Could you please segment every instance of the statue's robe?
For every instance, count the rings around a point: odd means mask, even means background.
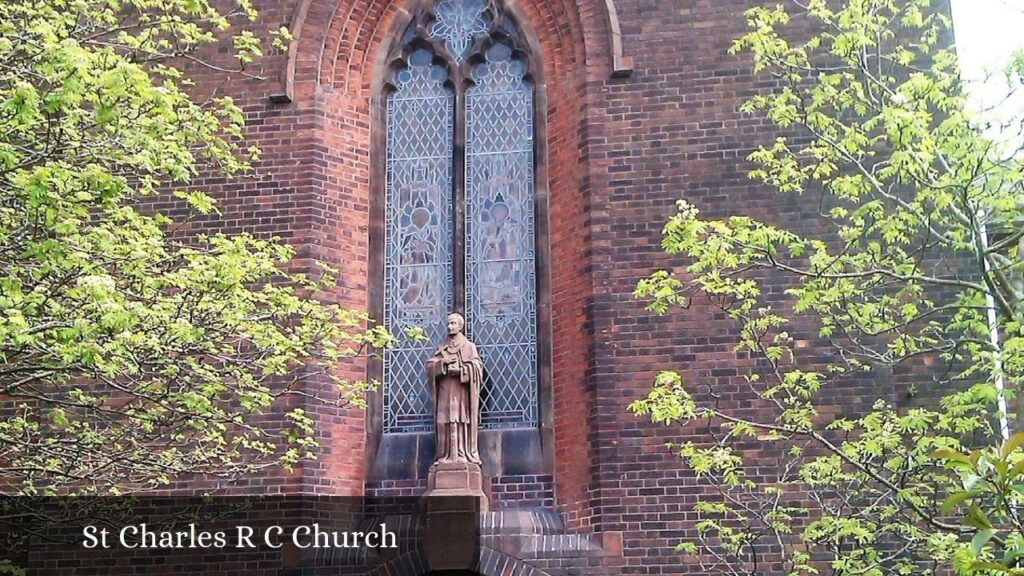
[[[435,420],[437,436],[437,461],[481,463],[478,447],[479,409],[479,395],[484,373],[483,364],[475,345],[460,333],[443,341],[427,363],[427,370],[434,394],[435,404]],[[459,367],[458,373],[449,373],[448,367],[454,364]]]

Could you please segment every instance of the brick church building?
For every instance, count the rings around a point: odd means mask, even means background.
[[[293,472],[252,480],[272,491],[338,495],[419,496],[435,451],[431,403],[422,364],[443,334],[447,311],[462,310],[489,372],[482,396],[480,450],[492,502],[479,563],[469,569],[488,576],[525,575],[698,573],[674,547],[695,532],[693,506],[704,488],[664,443],[702,437],[699,430],[666,429],[629,413],[627,404],[646,394],[659,370],[678,369],[715,387],[730,401],[745,406],[731,323],[705,309],[659,318],[631,295],[640,277],[673,263],[660,248],[660,230],[682,197],[712,216],[739,213],[788,226],[815,218],[817,207],[780,197],[747,178],[749,151],[775,137],[770,125],[737,111],[744,99],[771,85],[754,75],[749,62],[726,52],[743,30],[750,0],[256,0],[255,33],[288,26],[295,38],[287,52],[266,56],[249,69],[259,78],[196,70],[201,90],[233,97],[245,110],[252,140],[264,150],[255,180],[197,182],[219,197],[223,230],[279,235],[298,247],[303,258],[321,260],[341,270],[336,300],[346,307],[364,309],[394,330],[417,325],[427,334],[428,343],[404,338],[380,359],[351,362],[345,376],[381,380],[366,410],[309,406],[319,421],[321,457]],[[419,574],[431,569],[422,558],[404,557],[380,569],[386,574]]]

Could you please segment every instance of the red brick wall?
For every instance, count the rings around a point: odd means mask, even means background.
[[[222,216],[195,223],[188,230],[208,229],[282,236],[299,247],[302,263],[318,258],[340,269],[338,288],[328,296],[346,306],[372,310],[368,303],[371,170],[371,112],[375,89],[383,73],[383,56],[395,29],[406,17],[402,2],[307,0],[278,2],[259,1],[260,21],[243,24],[258,34],[289,24],[297,38],[289,53],[271,54],[246,69],[260,79],[195,67],[189,72],[199,85],[198,96],[229,94],[245,108],[251,142],[263,148],[263,158],[253,178],[230,185],[215,177],[197,181],[221,201]],[[547,180],[550,202],[551,240],[550,294],[552,320],[555,489],[559,503],[583,524],[588,516],[593,467],[590,428],[593,389],[587,385],[592,366],[591,301],[593,292],[590,241],[593,224],[588,150],[595,128],[586,111],[598,94],[593,89],[611,74],[602,0],[575,2],[512,1],[510,7],[542,56],[543,95],[546,99]],[[350,493],[362,491],[364,474],[364,417],[355,409],[341,414],[327,407],[307,403],[306,409],[320,415],[322,458],[301,472],[298,481],[305,490]],[[225,69],[235,65],[225,44],[206,53],[208,61]],[[340,368],[351,378],[366,377],[366,362],[358,361]],[[283,94],[289,94],[291,102],[271,102]],[[174,210],[173,203],[160,203],[159,209]]]
[[[681,197],[711,216],[743,214],[789,227],[816,226],[817,205],[798,197],[779,198],[748,179],[746,155],[758,144],[775,138],[773,128],[736,111],[745,98],[770,86],[751,74],[749,63],[726,53],[731,43],[745,29],[742,11],[755,3],[750,0],[615,0],[626,54],[634,60],[632,76],[613,79],[604,0],[514,0],[512,10],[534,36],[543,58],[547,111],[548,187],[550,194],[554,460],[554,501],[573,527],[605,533],[614,551],[602,561],[608,573],[679,573],[686,570],[672,547],[693,530],[692,504],[706,491],[664,446],[667,440],[706,440],[703,430],[662,429],[627,413],[627,403],[645,394],[658,370],[676,368],[690,382],[708,383],[727,406],[753,412],[760,408],[739,377],[751,360],[732,351],[735,326],[720,315],[699,307],[684,315],[652,316],[630,295],[639,277],[674,263],[660,251],[660,229]],[[263,17],[255,28],[302,24],[292,53],[267,56],[257,67],[263,81],[197,71],[201,85],[234,95],[246,108],[252,140],[265,149],[258,180],[230,186],[210,180],[225,215],[216,227],[281,235],[301,246],[304,257],[322,259],[342,270],[333,298],[348,306],[368,306],[371,163],[383,160],[371,153],[371,99],[382,68],[382,56],[405,2],[381,0],[260,0]],[[365,420],[359,411],[344,412],[309,406],[321,419],[324,456],[294,479],[303,490],[349,494],[363,491]],[[889,391],[846,388],[837,392],[836,405]],[[365,362],[341,367],[352,378],[365,376]],[[292,102],[274,105],[267,97],[287,92],[291,87]],[[754,461],[770,470],[773,456],[765,454]]]
[[[605,532],[622,532],[622,573],[675,574],[686,571],[683,556],[671,550],[681,539],[695,537],[693,506],[700,494],[710,494],[665,446],[665,442],[708,441],[706,430],[695,427],[664,429],[627,413],[627,404],[646,393],[658,371],[678,368],[687,384],[710,387],[721,399],[721,406],[754,415],[759,407],[739,376],[751,359],[733,351],[736,326],[719,313],[699,305],[689,312],[657,318],[630,296],[638,278],[656,269],[681,264],[660,250],[661,230],[677,199],[684,198],[712,217],[742,214],[789,227],[812,218],[816,208],[798,200],[781,201],[747,178],[746,155],[760,143],[774,139],[776,132],[756,119],[742,116],[737,110],[743,99],[766,86],[753,76],[747,63],[726,53],[732,41],[744,31],[743,10],[754,3],[740,0],[617,0],[627,52],[634,59],[635,71],[627,80],[606,80],[595,117],[602,118],[603,139],[592,148],[592,155],[609,159],[593,191],[594,215],[594,351],[595,429],[592,433],[596,456],[594,493],[596,521]],[[771,471],[772,455],[764,453],[751,461]]]

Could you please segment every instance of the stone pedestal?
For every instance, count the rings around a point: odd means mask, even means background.
[[[428,474],[427,491],[423,498],[442,497],[479,498],[479,505],[477,512],[488,512],[488,498],[485,479],[479,464],[467,462],[436,462],[431,467]]]
[[[428,472],[428,489],[421,501],[426,523],[426,529],[423,541],[423,552],[431,570],[473,570],[478,563],[480,550],[479,539],[480,515],[488,509],[487,486],[480,465],[467,462],[450,463],[436,462]]]

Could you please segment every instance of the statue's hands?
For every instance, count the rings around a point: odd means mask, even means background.
[[[459,365],[455,363],[448,365],[447,369],[447,373],[451,375],[456,376],[460,374],[461,370]]]

